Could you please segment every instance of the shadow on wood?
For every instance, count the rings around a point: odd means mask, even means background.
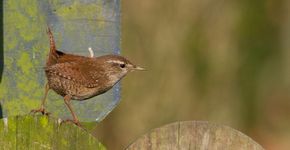
[[[148,133],[138,139],[127,148],[127,150],[181,150],[185,149],[190,150],[263,150],[263,148],[249,137],[240,132],[229,127],[224,126],[205,122],[189,121],[184,122],[179,122],[166,125],[160,128],[155,129]]]
[[[56,119],[45,117],[47,116],[19,116],[15,117],[11,117],[6,120],[0,119],[0,143],[1,147],[8,150],[13,149],[25,149],[29,150],[48,149],[55,149],[59,150],[64,149],[70,149],[99,150],[103,150],[106,148],[91,135],[87,132],[71,123],[67,123],[60,125]]]

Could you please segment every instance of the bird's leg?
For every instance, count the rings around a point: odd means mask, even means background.
[[[43,99],[42,100],[40,108],[38,109],[31,110],[31,113],[35,113],[40,112],[44,115],[49,115],[50,113],[45,110],[45,105],[44,107],[45,104],[49,89],[50,89],[48,83],[46,83],[45,88],[45,94]]]
[[[66,105],[70,111],[73,117],[73,120],[65,120],[67,121],[71,121],[78,126],[81,126],[79,121],[73,110],[70,102],[71,100],[71,96],[69,95],[67,95],[64,97],[64,101]]]

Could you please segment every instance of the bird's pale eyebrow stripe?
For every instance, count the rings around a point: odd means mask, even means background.
[[[109,60],[105,62],[112,63],[124,64],[124,62],[116,60]]]

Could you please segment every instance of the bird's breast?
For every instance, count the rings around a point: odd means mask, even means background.
[[[93,87],[88,87],[74,81],[57,76],[47,76],[49,87],[55,91],[58,94],[64,97],[64,96],[68,95],[72,96],[72,99],[77,100],[85,100],[104,93],[113,87],[111,85],[105,86],[100,84]]]

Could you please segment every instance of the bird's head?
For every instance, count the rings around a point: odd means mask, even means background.
[[[104,70],[106,70],[106,75],[113,81],[111,82],[116,82],[126,75],[128,73],[134,71],[141,71],[145,70],[144,68],[137,66],[131,62],[127,59],[121,56],[117,55],[107,55],[99,57],[103,60],[104,66]]]

